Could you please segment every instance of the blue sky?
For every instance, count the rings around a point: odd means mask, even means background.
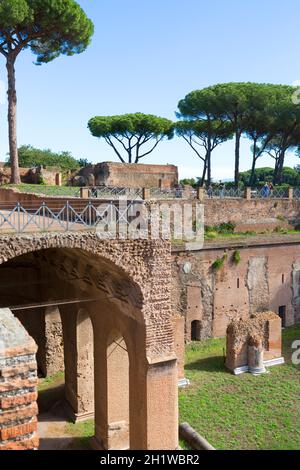
[[[238,81],[250,81],[291,84],[300,79],[300,30],[299,26],[300,4],[299,0],[226,0],[80,0],[81,5],[95,24],[95,34],[91,45],[85,53],[71,57],[62,57],[49,64],[38,67],[33,64],[35,58],[29,52],[23,53],[17,60],[18,114],[18,144],[30,144],[42,148],[50,148],[56,151],[69,150],[78,158],[83,157],[95,162],[118,160],[110,148],[89,134],[86,123],[93,115],[106,115],[140,111],[159,115],[173,119],[179,100],[192,90],[202,88],[219,82]],[[185,143],[178,139],[161,144],[153,154],[145,159],[144,163],[173,163],[179,165],[181,178],[201,175],[201,163]],[[213,158],[213,175],[215,180],[233,177],[233,152],[232,143],[227,143],[215,151]],[[0,161],[4,160],[8,149],[7,136],[6,107],[3,102],[0,106]],[[241,169],[248,169],[251,165],[248,142],[244,141],[242,147]],[[0,65],[0,80],[5,81],[5,65],[1,56]],[[288,156],[286,163],[291,166],[298,163],[298,157]],[[273,160],[264,157],[258,166],[273,165]]]

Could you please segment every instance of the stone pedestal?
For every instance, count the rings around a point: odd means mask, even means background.
[[[261,343],[257,344],[253,344],[248,346],[248,362],[249,372],[253,375],[260,375],[266,373],[266,369],[264,365],[264,359],[263,361],[264,353],[263,347]]]

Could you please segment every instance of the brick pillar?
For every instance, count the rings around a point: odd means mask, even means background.
[[[191,193],[192,187],[189,185],[184,185],[183,188],[183,195],[182,193],[183,198],[189,199],[191,195]]]
[[[171,357],[162,357],[156,360],[149,359],[149,362],[142,365],[141,361],[131,369],[130,378],[131,393],[130,396],[130,450],[176,450],[178,447],[178,372],[176,359]]]
[[[55,178],[55,182],[56,186],[62,186],[62,174],[60,173],[56,173]]]
[[[174,332],[174,347],[176,354],[177,358],[178,370],[178,377],[179,383],[185,380],[184,370],[185,354],[185,318],[178,315],[173,318]]]
[[[251,187],[245,187],[244,194],[244,198],[247,200],[251,200]]]
[[[150,199],[151,195],[151,192],[149,188],[143,188],[142,192],[142,196],[143,200],[147,200]]]
[[[89,312],[85,309],[80,309],[77,316],[76,336],[77,338],[77,405],[75,421],[82,421],[88,419],[94,418],[94,348],[93,327]]]
[[[37,399],[37,367],[35,355],[37,350],[36,345],[18,320],[13,315],[9,309],[0,309],[0,450],[30,450],[37,449],[39,445],[39,439],[37,433],[37,418],[38,410],[36,401]]]
[[[294,195],[294,190],[291,186],[289,189],[288,187],[288,199],[293,199]]]
[[[201,201],[199,202],[204,202],[205,196],[205,188],[203,187],[198,187],[197,190],[197,200]]]
[[[40,345],[38,342],[39,349],[38,360],[40,369],[45,377],[53,375],[60,371],[64,371],[64,361],[63,338],[62,325],[60,313],[58,307],[47,307],[44,314],[41,316],[43,336],[43,341]]]
[[[90,197],[89,194],[90,192],[88,187],[83,187],[81,188],[80,189],[80,197],[84,199],[88,199]]]

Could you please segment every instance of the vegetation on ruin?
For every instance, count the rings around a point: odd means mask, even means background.
[[[69,56],[83,52],[89,44],[93,33],[93,23],[88,18],[78,3],[74,0],[17,0],[2,0],[0,4],[0,53],[5,57],[8,81],[8,113],[10,157],[12,173],[11,182],[15,184],[20,183],[17,141],[17,99],[15,66],[16,60],[21,52],[30,49],[35,56],[37,65],[50,62],[61,55]]]
[[[174,135],[174,126],[173,122],[167,119],[152,115],[148,115],[141,113],[113,116],[97,116],[89,120],[88,126],[92,135],[99,138],[103,138],[108,145],[112,148],[122,163],[139,163],[140,160],[153,152],[160,142],[165,138],[172,139]]]
[[[300,449],[300,431],[299,427],[300,415],[299,395],[300,383],[300,366],[293,365],[291,361],[292,349],[292,343],[300,338],[300,324],[283,330],[283,352],[286,364],[269,368],[269,373],[261,376],[255,377],[248,373],[238,376],[232,375],[225,367],[224,361],[225,339],[212,339],[199,343],[191,343],[186,349],[186,360],[185,375],[191,382],[191,386],[180,390],[179,405],[181,422],[187,421],[217,449],[271,449],[275,450],[286,449]]]
[[[205,226],[205,238],[209,239],[212,238],[217,238],[217,236],[227,235],[231,235],[234,234],[235,224],[231,222],[225,222],[218,225],[212,226]]]
[[[239,250],[235,250],[232,257],[234,263],[237,265],[241,262],[241,254]]]
[[[218,257],[212,264],[212,266],[211,266],[214,271],[218,271],[219,270],[223,267],[225,262],[227,259],[227,254],[225,253],[222,257]]]

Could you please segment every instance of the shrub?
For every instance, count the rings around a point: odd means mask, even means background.
[[[233,233],[235,228],[235,224],[231,222],[226,222],[228,223],[221,223],[218,227],[217,225],[217,230],[219,233],[228,234]]]
[[[240,263],[241,259],[241,255],[239,250],[235,250],[233,254],[233,261],[237,266]]]
[[[225,262],[227,258],[227,254],[225,253],[220,259],[219,257],[213,262],[212,267],[212,269],[215,271],[217,271],[223,267],[224,263]]]
[[[216,238],[218,234],[216,234],[218,233],[214,231],[210,231],[205,233],[205,238],[209,239],[213,239]]]

